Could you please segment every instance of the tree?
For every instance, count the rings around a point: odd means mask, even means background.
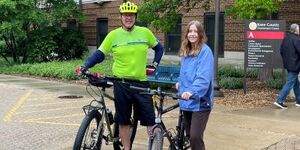
[[[235,0],[233,5],[227,7],[226,10],[226,14],[233,17],[233,18],[246,19],[266,19],[270,18],[271,14],[279,11],[281,4],[286,0],[262,0]]]
[[[61,24],[71,18],[74,18],[80,21],[84,20],[83,19],[83,15],[74,1],[75,0],[10,0],[1,0],[0,3],[0,41],[4,42],[6,46],[0,45],[1,50],[0,51],[2,57],[8,61],[7,56],[12,56],[14,63],[23,63],[27,62],[28,57],[30,53],[30,46],[29,44],[30,38],[34,32],[39,31],[47,30],[49,27],[56,28],[55,32],[62,32]],[[40,51],[44,51],[41,48]],[[40,32],[44,34],[46,33]]]
[[[183,13],[184,12],[189,12],[189,11],[197,6],[202,3],[203,8],[207,9],[210,3],[210,0],[144,0],[141,4],[139,8],[139,12],[138,19],[139,21],[144,22],[151,25],[155,28],[159,30],[164,32],[168,32],[175,28],[177,21],[179,18],[179,14]]]

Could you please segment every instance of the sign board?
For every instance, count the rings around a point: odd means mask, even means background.
[[[285,21],[275,20],[250,20],[245,22],[245,59],[245,67],[252,68],[282,68],[282,59],[280,55],[280,47],[281,43],[285,36],[286,25]]]

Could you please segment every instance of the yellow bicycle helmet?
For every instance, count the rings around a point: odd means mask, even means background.
[[[137,13],[137,5],[136,5],[133,3],[128,1],[129,2],[127,2],[121,4],[119,10],[120,8],[120,13]]]

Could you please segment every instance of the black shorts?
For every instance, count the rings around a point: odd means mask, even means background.
[[[146,82],[132,81],[134,82],[123,83],[119,82],[115,82],[114,85],[114,89],[115,103],[116,113],[115,120],[118,124],[123,125],[130,125],[130,118],[132,113],[132,109],[134,105],[134,110],[136,113],[138,120],[140,120],[140,124],[144,126],[151,126],[155,124],[155,117],[153,105],[152,96],[148,95],[141,94],[136,90],[129,87],[130,85],[134,86],[148,88],[150,83]]]

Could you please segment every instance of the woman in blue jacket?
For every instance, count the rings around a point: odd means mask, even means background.
[[[192,150],[205,150],[205,147],[203,139],[203,134],[211,111],[213,106],[214,98],[213,90],[214,70],[214,58],[211,49],[205,43],[207,39],[205,33],[204,29],[202,25],[199,21],[191,21],[187,26],[184,37],[179,54],[181,58],[181,64],[180,75],[176,84],[179,94],[183,99],[180,100],[180,109],[183,110],[185,127],[187,135],[190,137],[190,141]]]

